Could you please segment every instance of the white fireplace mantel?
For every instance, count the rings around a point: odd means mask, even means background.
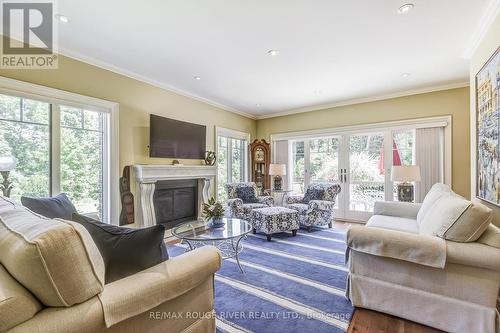
[[[154,205],[154,200],[155,184],[157,181],[168,180],[191,179],[198,179],[198,193],[202,195],[198,195],[199,218],[200,216],[202,203],[207,202],[209,197],[210,184],[215,178],[217,171],[216,166],[190,165],[134,165],[133,170],[136,183],[136,191],[135,195],[138,199],[136,208],[138,223],[141,227],[156,225],[156,217]]]

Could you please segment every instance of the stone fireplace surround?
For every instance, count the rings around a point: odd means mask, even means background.
[[[195,165],[134,165],[133,170],[135,182],[135,190],[133,191],[135,199],[135,204],[136,220],[139,227],[146,227],[156,225],[156,215],[154,203],[154,195],[157,181],[168,180],[194,179],[198,180],[198,219],[201,219],[202,203],[207,202],[210,196],[210,185],[214,182],[217,170],[215,166]]]

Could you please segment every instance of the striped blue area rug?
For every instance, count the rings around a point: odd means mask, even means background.
[[[239,259],[246,274],[241,274],[235,259],[224,260],[222,267],[215,277],[215,306],[217,317],[217,332],[235,333],[244,332],[299,332],[303,333],[346,332],[353,310],[349,301],[344,297],[347,275],[347,269],[344,264],[345,254],[345,231],[318,228],[310,233],[301,229],[295,238],[287,233],[273,235],[272,241],[267,243],[265,235],[250,235],[243,241],[244,247]],[[168,248],[170,256],[183,254],[186,248],[180,244]]]

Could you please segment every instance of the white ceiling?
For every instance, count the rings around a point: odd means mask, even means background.
[[[461,83],[468,80],[468,60],[466,55],[492,7],[498,8],[498,1],[486,0],[261,0],[151,0],[147,1],[101,0],[60,0],[58,4],[60,13],[69,17],[70,22],[66,24],[59,23],[59,46],[61,53],[158,85],[230,110],[261,117],[296,110],[307,110],[324,105],[424,88]],[[397,8],[406,2],[414,2],[415,8],[405,15],[397,14]],[[279,50],[279,55],[274,57],[267,54],[270,49]],[[400,77],[402,73],[412,73],[408,78]]]

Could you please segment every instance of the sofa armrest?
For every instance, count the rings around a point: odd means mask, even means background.
[[[310,201],[309,202],[309,209],[311,210],[315,209],[325,211],[330,211],[334,209],[335,203],[334,201],[318,200],[312,200]]]
[[[374,205],[374,215],[381,215],[399,217],[414,219],[416,220],[418,212],[421,208],[421,204],[417,203],[401,202],[377,201]]]
[[[467,266],[483,268],[500,272],[500,249],[495,247],[475,242],[463,243],[450,241],[446,241],[447,249],[447,263],[459,264]]]
[[[145,270],[106,285],[103,292],[99,297],[102,304],[106,326],[109,327],[117,323],[149,310],[161,304],[177,297],[187,292],[213,276],[220,268],[222,259],[219,250],[212,246],[205,246],[171,259]]]
[[[373,227],[353,226],[347,232],[347,245],[349,249],[377,256],[393,258],[428,266],[439,268],[444,268],[446,263],[446,240],[433,236],[415,234]]]
[[[289,195],[291,196],[287,196],[286,201],[287,205],[288,204],[302,203],[303,197],[303,195]]]

